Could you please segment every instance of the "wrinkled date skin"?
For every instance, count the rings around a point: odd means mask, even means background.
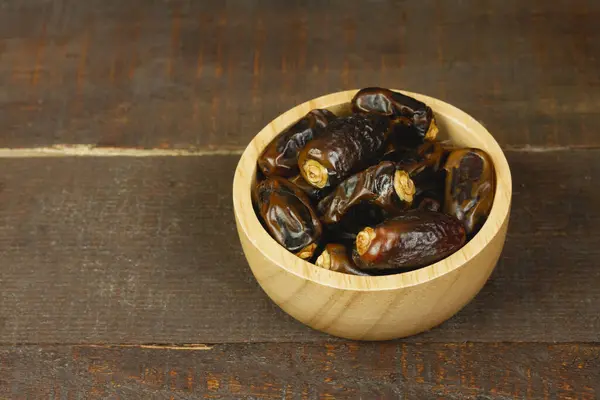
[[[258,158],[258,166],[265,176],[272,176],[274,175],[288,177],[298,174],[298,153],[309,141],[316,137],[321,133],[323,128],[336,118],[334,114],[327,110],[323,109],[315,109],[310,112],[293,125],[275,137],[266,147]]]
[[[415,190],[407,192],[405,187],[395,185],[396,164],[390,161],[384,161],[376,165],[368,168],[363,171],[353,175],[339,184],[335,190],[318,203],[318,209],[322,222],[326,224],[338,223],[351,208],[361,203],[369,203],[379,207],[389,213],[393,214],[409,207]]]
[[[339,223],[333,224],[323,224],[324,232],[328,242],[337,242],[348,243],[352,246],[355,240],[357,233],[361,231],[365,226],[374,226],[384,221],[386,217],[386,213],[380,208],[368,203],[361,203],[349,209]]]
[[[324,132],[309,142],[300,152],[298,162],[302,176],[312,185],[318,188],[334,187],[340,182],[352,174],[366,167],[382,156],[385,144],[391,128],[389,120],[378,116],[356,114],[351,116],[337,118],[324,128]]]
[[[360,270],[369,272],[372,270],[381,273],[388,271],[413,269],[434,263],[455,252],[463,246],[466,240],[465,230],[460,221],[453,217],[441,213],[419,210],[413,210],[386,221],[374,228],[368,227],[364,229],[356,236],[356,250],[353,254],[354,261]]]
[[[390,143],[394,143],[396,146],[401,147],[415,148],[426,141],[420,133],[414,126],[411,119],[403,117],[390,118],[392,126],[392,132],[390,135]]]
[[[435,171],[441,169],[445,160],[450,151],[439,142],[435,141],[426,141],[414,147],[406,145],[405,143],[398,143],[391,138],[386,147],[384,156],[384,160],[394,161],[402,165],[415,164],[413,163],[421,162],[428,166],[433,167]]]
[[[416,147],[412,146],[408,146],[404,143],[400,143],[393,140],[389,140],[386,146],[383,157],[382,156],[382,161],[390,161],[406,163],[416,162],[422,159],[418,152]]]
[[[418,203],[417,208],[421,210],[435,212],[440,212],[442,208],[441,202],[436,199],[432,197],[423,197]]]
[[[389,117],[401,123],[398,127],[404,131],[400,135],[409,135],[411,131],[403,129],[408,126],[413,128],[421,139],[433,140],[437,136],[438,130],[432,110],[424,103],[401,93],[392,91],[388,89],[375,87],[361,89],[352,100],[352,108],[355,113],[373,113]]]
[[[274,239],[289,251],[304,259],[308,259],[312,257],[322,233],[322,226],[305,193],[284,178],[278,177],[270,177],[259,183],[256,187],[253,197],[257,202],[256,207],[267,230]]]
[[[289,181],[296,185],[303,191],[304,191],[311,200],[317,202],[324,197],[325,193],[328,191],[326,190],[319,189],[309,184],[302,176],[299,174],[289,179]]]
[[[418,193],[415,195],[415,199],[413,203],[413,208],[423,209],[438,212],[442,212],[443,208],[444,198],[444,179],[439,179],[437,183],[428,185],[429,186],[422,190],[417,190]],[[440,177],[443,178],[444,174],[440,171]]]
[[[436,172],[442,168],[443,164],[449,153],[449,152],[440,142],[434,141],[426,141],[417,148],[417,153],[421,161],[425,164],[432,167]]]
[[[398,163],[397,169],[406,171],[413,182],[416,189],[413,203],[418,209],[420,204],[425,197],[429,197],[439,203],[443,203],[443,199],[445,179],[445,171],[442,167],[448,152],[440,143],[427,141],[416,149],[417,160],[409,159],[408,162],[404,161]]]
[[[444,179],[445,175],[443,170],[439,169],[436,170],[435,166],[422,159],[421,161],[415,162],[409,164],[397,163],[397,171],[402,172],[402,171],[411,179],[413,187],[415,187],[413,199],[410,203],[413,203],[415,199],[421,199],[426,192],[433,193],[439,193],[444,191]]]
[[[495,190],[495,175],[493,163],[488,154],[479,149],[459,149],[451,152],[444,165],[446,173],[443,212],[462,221],[469,236],[476,234],[486,221],[492,206]]]
[[[317,259],[315,264],[320,267],[326,269],[351,275],[368,276],[368,274],[359,270],[354,263],[351,258],[349,250],[347,247],[341,244],[327,244],[324,250]]]

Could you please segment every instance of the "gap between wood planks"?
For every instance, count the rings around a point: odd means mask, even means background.
[[[342,340],[338,341],[297,342],[293,341],[273,342],[218,342],[209,344],[189,343],[176,344],[172,343],[142,343],[138,344],[100,343],[0,343],[0,352],[16,348],[28,347],[49,348],[67,348],[113,350],[122,350],[126,349],[139,350],[188,352],[217,351],[221,348],[229,346],[241,346],[248,348],[263,345],[283,345],[290,344],[300,346],[327,346],[331,345],[340,347],[348,345],[353,346],[359,345],[364,347],[375,346],[386,343],[398,346],[412,346],[416,348],[427,346],[433,347],[440,346],[450,349],[474,345],[498,346],[505,345],[514,345],[525,346],[530,345],[553,346],[565,348],[574,347],[578,348],[587,346],[592,347],[598,347],[600,343],[591,341],[579,342],[549,342],[545,341],[535,342],[531,341],[517,342],[506,341],[492,342],[475,342],[471,341],[461,342],[416,342],[412,343],[403,341],[381,342],[375,342],[347,341]]]
[[[251,342],[243,341],[229,341],[205,343],[109,343],[63,342],[18,342],[14,343],[6,342],[0,343],[0,351],[7,348],[26,347],[72,347],[87,348],[120,349],[126,348],[139,349],[166,350],[207,351],[220,346],[238,346],[283,345],[290,344],[306,346],[331,345],[335,346],[354,345],[377,346],[381,344],[394,345],[425,346],[436,346],[459,347],[466,344],[495,346],[502,345],[536,345],[559,346],[600,346],[600,342],[596,341],[491,341],[434,341],[413,342],[402,339],[387,341],[355,341],[332,337],[331,339],[308,341],[255,341]]]
[[[58,144],[45,147],[19,148],[0,148],[0,158],[25,158],[48,157],[175,157],[179,156],[188,157],[241,155],[245,149],[235,147],[219,149],[204,149],[200,148],[178,149],[166,149],[154,148],[148,149],[140,148],[98,147],[94,145],[80,144]],[[511,152],[530,152],[534,153],[543,152],[558,152],[576,150],[589,150],[600,149],[600,146],[588,146],[584,145],[566,146],[529,146],[531,145],[517,146],[509,145],[502,147],[504,151]]]
[[[118,349],[128,348],[139,349],[166,350],[207,351],[218,345],[255,344],[271,344],[274,342],[253,342],[249,343],[231,342],[226,342],[209,344],[193,343],[141,343],[137,344],[131,343],[64,343],[60,342],[44,343],[27,342],[23,343],[0,343],[0,351],[6,348],[29,347],[35,346],[40,347],[70,347],[87,348]],[[297,342],[303,344],[306,342]]]
[[[175,350],[198,351],[205,351],[212,350],[213,345],[199,344],[84,344],[82,345],[71,345],[74,347],[85,347],[96,348],[111,349],[130,348],[141,349],[164,350]]]
[[[98,147],[94,145],[78,144],[58,144],[53,146],[43,147],[21,148],[0,148],[0,158],[25,158],[50,157],[147,157],[194,156],[192,157],[204,156],[227,155],[242,155],[244,148],[206,149],[163,149],[155,148],[151,149],[137,148],[103,147]]]

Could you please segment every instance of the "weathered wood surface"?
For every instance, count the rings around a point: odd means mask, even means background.
[[[216,345],[207,350],[178,350],[117,347],[63,346],[32,346],[0,348],[0,396],[13,399],[200,399],[315,399],[478,399],[549,399],[594,400],[600,395],[600,347],[596,345],[556,344],[415,344],[369,343],[303,344],[283,343],[279,344],[256,344]]]
[[[424,398],[467,399],[596,399],[600,391],[600,273],[599,222],[600,136],[596,132],[600,122],[600,2],[592,0],[558,1],[382,1],[348,2],[257,1],[25,0],[0,2],[0,148],[80,144],[115,147],[180,148],[221,152],[242,149],[257,131],[279,113],[307,99],[333,91],[375,85],[404,88],[442,98],[479,118],[507,150],[531,146],[543,152],[508,151],[514,179],[514,203],[508,241],[500,264],[481,294],[454,318],[430,332],[395,343],[346,343],[310,330],[278,310],[261,291],[248,270],[237,240],[231,208],[231,180],[237,156],[0,159],[0,398],[109,399],[241,399]],[[222,343],[183,351],[163,346],[170,343]],[[554,146],[589,150],[545,151]],[[154,347],[127,344],[160,343]]]
[[[0,250],[2,290],[0,294],[0,343],[192,343],[314,341],[333,340],[292,320],[271,303],[255,282],[241,252],[232,216],[231,181],[237,156],[167,157],[150,158],[112,157],[0,159]],[[464,310],[441,327],[407,341],[493,341],[592,342],[600,340],[600,287],[599,208],[600,150],[546,152],[507,152],[514,177],[514,203],[508,240],[500,263],[486,287]]]
[[[296,1],[156,1],[78,0],[48,1],[30,0],[0,2],[0,147],[24,147],[69,143],[97,144],[105,146],[231,148],[243,147],[265,123],[301,101],[337,90],[375,85],[402,88],[439,97],[464,109],[486,124],[504,146],[599,146],[600,138],[595,131],[600,124],[600,29],[600,2],[592,0],[560,1],[479,0],[467,1],[364,1],[349,5],[343,1],[312,2]]]

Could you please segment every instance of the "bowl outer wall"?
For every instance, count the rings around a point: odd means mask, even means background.
[[[499,145],[481,124],[464,112],[440,100],[415,93],[400,91],[426,103],[433,109],[441,132],[448,133],[453,142],[462,146],[478,147],[489,153],[496,169],[497,185],[493,206],[487,221],[477,235],[460,250],[443,260],[415,271],[388,276],[366,277],[347,275],[323,269],[298,258],[275,242],[263,228],[253,210],[250,195],[250,186],[255,176],[257,156],[274,136],[314,108],[327,108],[338,113],[348,111],[348,103],[357,90],[350,90],[331,94],[308,101],[282,114],[260,131],[247,147],[239,161],[234,178],[233,192],[234,210],[239,237],[247,260],[257,280],[263,289],[284,311],[313,328],[338,336],[354,339],[377,340],[396,338],[421,332],[442,322],[453,315],[472,299],[483,286],[496,265],[504,244],[509,219],[512,190],[511,176],[507,161]]]

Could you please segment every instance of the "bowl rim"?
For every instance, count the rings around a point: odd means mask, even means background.
[[[301,278],[324,286],[351,291],[368,291],[393,290],[410,287],[434,280],[448,274],[466,264],[475,257],[500,234],[509,217],[512,193],[512,180],[508,162],[498,143],[482,124],[465,112],[454,106],[441,100],[418,93],[395,89],[390,89],[421,100],[431,107],[435,115],[443,115],[445,119],[470,131],[475,131],[483,144],[482,148],[490,154],[496,171],[496,191],[489,217],[478,233],[461,249],[447,257],[433,264],[413,271],[391,275],[375,276],[361,276],[349,275],[321,268],[296,256],[277,243],[262,226],[255,213],[252,205],[250,188],[256,168],[256,160],[266,144],[277,134],[297,120],[299,115],[304,115],[314,108],[333,108],[348,104],[358,89],[354,89],[332,93],[309,100],[286,111],[275,118],[255,135],[244,151],[236,167],[233,183],[233,199],[234,211],[239,234],[243,234],[261,254],[278,267]]]

